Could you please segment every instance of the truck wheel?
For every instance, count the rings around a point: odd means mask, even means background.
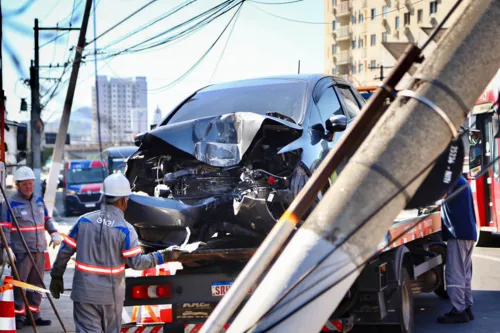
[[[399,314],[401,326],[400,333],[414,333],[415,331],[414,327],[415,323],[414,316],[414,308],[413,293],[411,289],[410,278],[408,271],[405,267],[401,267],[401,273],[402,271],[401,277],[402,281],[401,286],[398,291],[400,300]]]
[[[439,279],[440,279],[440,283],[439,285],[434,291],[435,294],[442,299],[448,299],[449,297],[445,288],[445,273],[446,251],[446,247],[444,244],[440,245],[441,244],[436,244],[429,247],[429,250],[435,253],[441,254],[443,263],[440,265],[434,268],[435,269]]]

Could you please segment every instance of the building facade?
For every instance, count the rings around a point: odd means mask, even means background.
[[[148,130],[148,122],[147,81],[145,77],[125,78],[109,78],[106,76],[98,76],[97,84],[99,96],[99,117],[101,140],[103,143],[124,144],[133,142],[133,137],[138,134]],[[92,95],[92,135],[93,141],[97,143],[99,139],[96,92],[96,88],[93,86]]]
[[[329,0],[324,0],[324,10],[325,22],[331,22],[331,25],[325,24],[325,60],[324,67],[326,73],[342,77],[358,86],[365,85],[376,85],[387,75],[409,43],[422,45],[432,30],[443,18],[455,2],[454,0]],[[459,14],[455,13],[450,22]]]

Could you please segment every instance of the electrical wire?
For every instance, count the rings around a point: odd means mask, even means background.
[[[320,25],[330,25],[332,24],[331,20],[330,22],[322,22],[306,21],[294,19],[289,18],[277,15],[273,13],[267,11],[253,4],[252,5],[253,7],[273,17],[292,22],[305,24]],[[396,12],[401,10],[398,8],[384,13],[375,15],[371,18],[369,19],[372,20],[376,17],[385,16],[390,13]],[[410,4],[414,5],[424,1],[426,0],[418,0]],[[364,19],[368,20],[368,17]],[[256,1],[252,1],[250,2],[254,2]]]
[[[235,27],[241,11],[239,11],[236,15],[236,17],[230,31],[218,60],[214,69],[209,80],[209,83],[211,83],[214,76],[216,72],[223,57],[228,44],[230,40]],[[299,0],[301,1],[303,0]]]
[[[250,2],[258,4],[271,5],[278,5],[291,4],[301,2],[304,0],[295,0],[283,2],[264,2],[253,0],[247,0]]]
[[[161,21],[169,17],[174,14],[190,5],[199,0],[188,0],[183,4],[178,6],[166,13],[160,16],[132,32],[122,37],[117,40],[112,42],[104,47],[104,49],[107,49],[114,45],[115,45],[143,31]]]
[[[211,45],[203,55],[199,58],[197,62],[192,66],[183,74],[173,81],[167,84],[157,88],[146,90],[149,92],[156,92],[163,91],[178,83],[191,73],[205,58],[214,47],[223,35],[229,26],[241,9],[243,4],[245,0],[242,0],[237,4],[233,7],[231,9],[237,6],[239,6],[236,11],[217,38]]]
[[[147,3],[117,23],[99,35],[89,42],[85,43],[88,45],[99,39],[119,26],[148,7],[152,4],[158,1],[159,0],[151,0],[151,1]]]
[[[125,49],[106,56],[108,58],[117,56],[126,53],[135,53],[140,52],[160,46],[191,34],[197,31],[232,9],[231,5],[238,0],[227,0],[209,9],[204,12],[158,34]],[[176,30],[183,26],[187,25],[206,15],[210,14],[208,17],[204,18],[200,21],[177,34],[154,44],[147,45],[139,49],[136,48],[147,43]]]

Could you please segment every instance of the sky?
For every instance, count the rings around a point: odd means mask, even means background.
[[[323,25],[292,22],[269,15],[261,10],[294,20],[321,23],[323,19],[323,0],[308,0],[287,4],[264,4],[287,1],[283,0],[248,0],[243,5],[231,31],[231,25],[200,65],[184,79],[168,89],[154,90],[172,82],[193,66],[222,32],[235,10],[222,16],[194,34],[177,42],[167,44],[158,48],[134,54],[121,55],[97,62],[98,74],[119,77],[146,76],[148,84],[148,109],[150,122],[157,106],[166,114],[185,98],[196,90],[210,84],[248,78],[297,73],[298,61],[301,60],[301,73],[323,73]],[[22,5],[24,1],[4,1],[2,5],[4,16],[4,33],[3,78],[7,102],[8,120],[28,120],[29,112],[19,112],[20,99],[25,97],[30,105],[30,92],[20,79],[28,77],[30,61],[34,53],[33,23],[35,18],[39,18],[41,27],[68,26],[74,3],[79,6],[75,8],[73,27],[80,27],[85,0],[33,0],[34,4],[22,15],[6,17],[11,12]],[[107,47],[112,42],[187,1],[183,0],[158,0],[130,19],[96,41],[99,53],[111,54],[168,29],[222,2],[222,0],[199,0],[153,26],[120,43]],[[151,0],[97,0],[96,19],[96,31],[99,35]],[[84,54],[90,53],[81,67],[72,109],[92,105],[91,92],[94,82],[93,43],[85,48]],[[68,50],[77,43],[78,35],[78,30],[60,37],[57,43],[48,44],[40,49],[40,65],[61,64],[71,56],[71,61],[75,53]],[[58,95],[49,102],[42,112],[42,120],[51,121],[60,117],[68,85],[64,84]],[[18,54],[24,75],[20,74],[4,49],[6,43]],[[40,70],[40,77],[59,77],[63,71],[60,67]],[[94,35],[92,15],[85,40],[91,41]],[[55,83],[41,79],[42,86],[50,87]],[[40,46],[54,37],[40,39]],[[69,78],[70,69],[64,77]],[[225,45],[225,50],[219,63]]]

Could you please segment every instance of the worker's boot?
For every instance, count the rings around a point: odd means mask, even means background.
[[[457,311],[456,308],[453,307],[451,311],[449,313],[445,313],[443,316],[439,316],[437,320],[438,323],[445,324],[466,323],[470,321],[469,317],[466,310],[462,312]]]
[[[473,314],[471,306],[470,308],[469,306],[466,310],[468,316],[470,321],[473,321],[475,318],[474,314]]]
[[[50,326],[51,324],[51,320],[47,320],[40,318],[39,318],[35,320],[36,327],[37,326]],[[29,325],[32,326],[32,323],[30,319],[27,319],[25,323],[25,325]]]

